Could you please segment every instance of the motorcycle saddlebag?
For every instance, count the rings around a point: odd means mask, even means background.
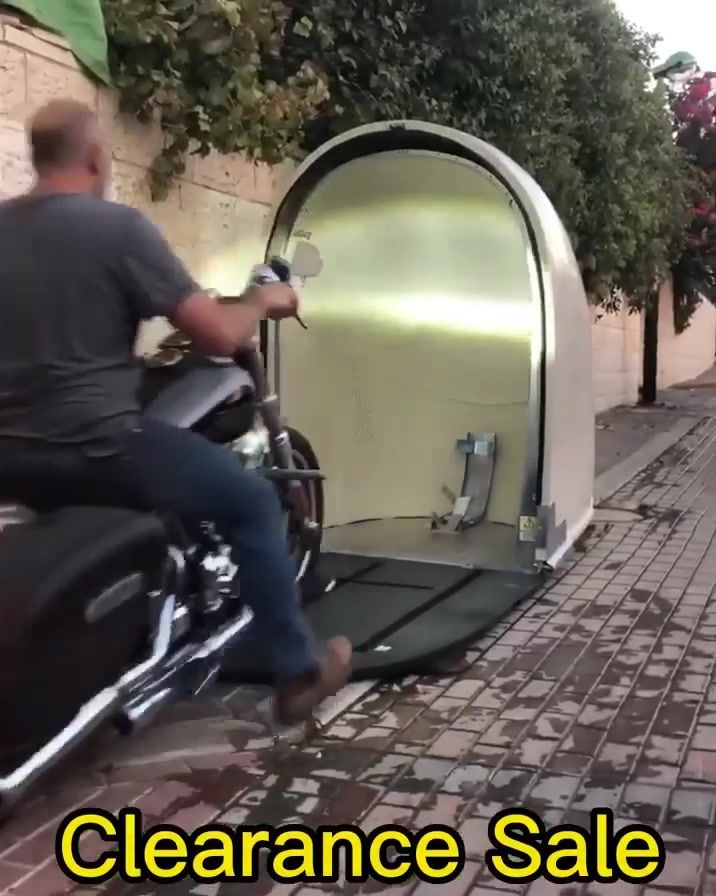
[[[75,507],[41,515],[29,522],[10,526],[0,532],[0,761],[0,774],[5,774],[68,724],[84,703],[117,679],[145,655],[151,622],[148,592],[162,588],[167,564],[167,542],[164,528],[157,518],[125,509],[97,507]]]

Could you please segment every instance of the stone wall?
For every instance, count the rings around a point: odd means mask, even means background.
[[[146,180],[148,166],[162,145],[158,129],[140,127],[132,120],[118,114],[114,94],[89,82],[62,40],[46,32],[24,26],[15,15],[0,12],[0,194],[13,195],[27,189],[31,179],[23,127],[28,115],[50,98],[71,96],[93,105],[110,138],[113,150],[113,198],[143,209],[160,228],[203,285],[231,293],[242,287],[251,265],[263,255],[268,210],[289,170],[285,165],[275,169],[251,165],[239,156],[212,156],[191,159],[186,174],[172,190],[166,202],[151,203]],[[617,405],[637,401],[641,372],[641,318],[620,313],[615,315],[593,315],[594,400],[598,411]],[[716,338],[716,313],[711,306],[701,308],[691,328],[680,337],[674,334],[668,296],[662,296],[659,383],[663,387],[696,375],[712,365]],[[149,348],[164,331],[164,322],[153,322],[144,330],[138,350]]]

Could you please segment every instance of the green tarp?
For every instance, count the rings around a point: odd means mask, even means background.
[[[56,33],[67,41],[77,59],[91,72],[106,84],[111,84],[107,55],[107,39],[100,0],[0,0],[0,6],[13,7],[25,13],[41,25]]]

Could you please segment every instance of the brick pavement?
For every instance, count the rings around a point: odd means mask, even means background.
[[[595,472],[597,477],[643,447],[658,434],[667,430],[683,418],[694,416],[699,418],[710,409],[716,409],[716,367],[712,367],[698,378],[674,386],[667,390],[660,391],[657,403],[649,406],[620,406],[599,414],[596,421]]]
[[[57,821],[73,806],[90,804],[115,810],[130,803],[143,809],[149,821],[170,821],[190,829],[211,819],[237,823],[302,821],[310,825],[356,820],[364,830],[389,821],[415,828],[435,822],[457,826],[465,840],[470,861],[462,877],[442,889],[446,896],[503,896],[507,893],[669,896],[716,893],[716,418],[707,418],[667,454],[613,496],[581,544],[581,552],[544,591],[483,638],[469,654],[470,670],[456,678],[408,680],[370,693],[305,744],[272,743],[255,706],[257,695],[245,690],[218,692],[215,700],[174,708],[165,720],[134,740],[98,743],[59,774],[44,796],[0,831],[0,886],[14,896],[89,896],[97,890],[67,883],[50,855]],[[613,807],[619,826],[638,820],[656,825],[667,843],[668,861],[662,877],[645,888],[622,885],[558,886],[537,882],[522,888],[495,882],[481,865],[490,815],[504,807],[521,805],[538,811],[550,824],[565,820],[585,825],[591,807]],[[289,887],[262,880],[255,884],[105,885],[105,896],[127,893],[208,896],[320,896],[324,888]],[[392,892],[425,896],[430,886],[416,884]],[[380,884],[362,891],[377,894]]]

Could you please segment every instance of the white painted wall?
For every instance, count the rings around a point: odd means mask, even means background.
[[[624,309],[612,315],[593,308],[592,339],[593,373],[595,409],[597,413],[617,406],[638,403],[641,380],[643,352],[642,345],[643,318],[641,314],[628,314]],[[658,388],[662,389],[694,378],[713,366],[716,347],[716,310],[710,303],[704,302],[697,311],[688,329],[678,336],[674,330],[671,286],[667,283],[661,291],[659,313]]]
[[[663,389],[678,383],[688,381],[698,376],[713,365],[716,346],[716,309],[708,302],[703,302],[697,310],[688,328],[681,334],[677,336],[674,330],[671,288],[667,286],[662,292],[659,311],[659,340],[657,360],[658,364],[658,388]]]
[[[629,314],[623,309],[616,313],[607,314],[599,309],[592,308],[592,336],[593,382],[595,409],[597,413],[619,405],[632,404],[638,401],[642,362],[642,318],[640,314]]]

